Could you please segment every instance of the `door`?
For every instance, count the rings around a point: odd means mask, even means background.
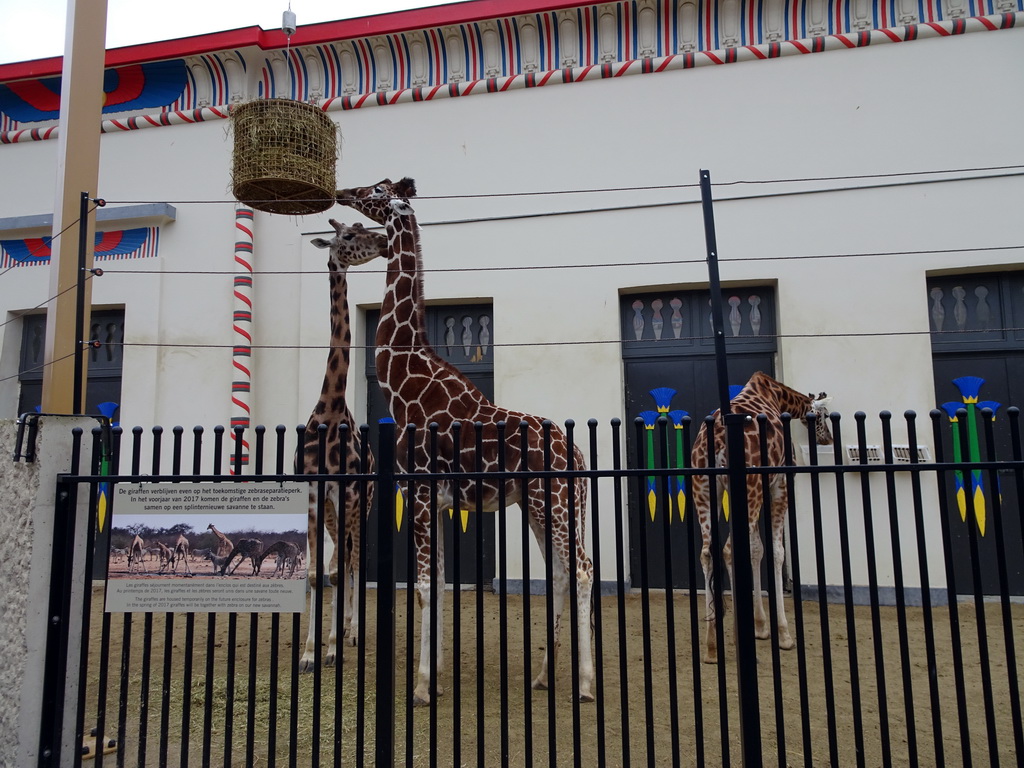
[[[657,445],[659,407],[668,414],[667,460],[674,466],[690,466],[689,448],[704,418],[719,407],[717,372],[709,307],[709,291],[663,291],[622,297],[621,308],[627,426],[627,467],[648,466],[652,447]],[[643,478],[629,485],[631,570],[634,587],[641,583],[641,551],[645,547],[649,586],[660,589],[667,585],[665,514],[670,520],[668,542],[673,588],[689,588],[691,561],[700,587],[704,584],[699,560],[700,532],[695,520],[692,547],[687,547],[687,518],[694,511],[685,482],[672,478],[667,502],[652,478]],[[723,291],[729,385],[743,385],[756,370],[774,375],[775,339],[774,290],[760,286]],[[637,441],[636,418],[644,419],[641,447]],[[678,428],[684,411],[690,416],[690,431]],[[722,537],[728,533],[728,524],[722,519]]]
[[[494,395],[492,307],[488,304],[450,306],[430,306],[426,313],[428,338],[438,355],[455,365],[490,400]],[[445,510],[441,513],[443,522],[446,581],[454,584],[457,569],[460,584],[473,585],[477,580],[477,561],[482,564],[482,581],[489,590],[495,574],[495,515],[487,512],[482,519],[471,509],[464,531],[460,517]],[[374,338],[379,311],[367,312],[367,421],[371,426],[370,433],[371,447],[377,456],[377,425],[380,419],[389,416],[383,395],[378,384],[373,361]],[[411,529],[408,509],[401,528],[395,535],[395,565],[396,581],[403,582],[409,579],[407,556]],[[368,579],[375,580],[377,541],[375,529],[368,532]],[[483,549],[479,550],[478,535],[482,535]],[[457,546],[459,555],[457,568],[454,554]]]
[[[957,594],[971,594],[974,586],[970,555],[971,527],[977,543],[981,583],[984,594],[999,594],[994,498],[998,495],[1010,594],[1024,596],[1024,565],[1020,556],[1022,537],[1019,492],[1013,470],[997,470],[995,488],[989,471],[961,472],[947,476],[945,482]],[[1013,354],[947,355],[934,360],[936,394],[939,406],[949,403],[946,412],[964,408],[979,437],[975,446],[971,439],[965,447],[959,435],[960,424],[949,419],[949,428],[942,431],[942,455],[947,462],[959,456],[965,460],[988,458],[983,420],[981,409],[986,405],[995,412],[992,427],[996,460],[1012,458],[1010,431],[1005,416],[1006,407],[1022,402],[1013,392],[1024,380],[1024,353]],[[976,385],[979,402],[976,406],[964,403],[965,387],[970,395]],[[974,510],[968,501],[971,496],[974,500]],[[954,438],[959,444],[954,448]]]
[[[942,450],[945,461],[987,459],[982,409],[986,404],[994,411],[993,432],[996,460],[1012,458],[1011,437],[1005,413],[1009,407],[1024,404],[1024,274],[1018,273],[983,273],[932,278],[928,282],[928,304],[932,343],[936,405],[949,415],[948,426],[942,430]],[[1024,566],[1021,559],[1022,543],[1020,493],[1013,470],[999,470],[994,484],[988,471],[951,473],[945,480],[956,593],[969,595],[974,589],[970,544],[972,530],[977,542],[981,589],[986,595],[999,592],[994,498],[999,497],[1010,595],[1024,595]],[[960,407],[967,411],[968,424],[979,438],[954,445],[954,431],[960,424],[951,422]],[[973,518],[968,496],[975,500]]]

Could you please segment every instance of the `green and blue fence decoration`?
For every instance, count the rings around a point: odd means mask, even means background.
[[[943,403],[941,407],[946,411],[951,424],[953,457],[955,464],[964,461],[977,462],[981,460],[980,443],[977,422],[979,409],[990,408],[994,420],[996,411],[1001,404],[994,401],[979,401],[980,390],[985,382],[983,378],[972,376],[963,376],[951,381],[961,393],[962,402],[954,401]],[[968,494],[972,498],[975,518],[980,534],[984,537],[986,529],[986,501],[984,493],[983,474],[979,468],[970,471],[970,481],[965,480],[964,472],[957,469],[954,474],[957,504],[962,521],[966,522]],[[967,448],[968,456],[964,458],[958,427],[959,421],[958,412],[962,409],[966,410],[968,442]]]
[[[655,466],[654,431],[659,415],[656,411],[641,411],[639,415],[644,421],[646,442],[647,468],[653,470]],[[657,503],[656,484],[654,476],[648,476],[646,482],[646,500],[651,520],[654,521],[656,514]]]
[[[683,441],[683,419],[689,415],[685,410],[671,410],[671,401],[678,391],[668,387],[660,387],[648,391],[655,403],[656,411],[644,410],[638,414],[644,421],[646,440],[647,468],[653,470],[656,464],[655,453],[654,432],[659,418],[665,416],[672,425],[675,439],[672,441],[673,453],[668,459],[671,468],[680,469],[687,467],[687,458]],[[671,523],[673,516],[673,506],[678,511],[680,520],[684,519],[686,507],[686,491],[685,478],[680,475],[669,477],[668,515]],[[656,482],[654,476],[648,476],[646,484],[646,500],[651,520],[656,519],[657,501]]]
[[[684,470],[687,466],[687,458],[683,441],[683,420],[690,415],[684,410],[674,410],[667,413],[672,423],[675,435],[675,468]],[[681,475],[670,477],[671,489],[671,496],[675,501],[680,521],[684,520],[686,508],[686,490],[685,477]]]

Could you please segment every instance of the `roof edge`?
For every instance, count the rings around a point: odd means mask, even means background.
[[[265,30],[258,25],[187,37],[115,48],[106,50],[105,64],[107,68],[196,55],[238,48],[255,47],[266,50],[313,45],[347,39],[394,34],[416,29],[445,26],[588,5],[593,3],[568,0],[471,0],[471,1],[319,23],[300,26],[289,41],[280,29]],[[0,82],[56,76],[62,74],[63,56],[0,64]]]

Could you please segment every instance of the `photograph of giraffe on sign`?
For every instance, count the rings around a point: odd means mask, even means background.
[[[178,484],[121,485],[116,488],[107,566],[106,612],[154,611],[167,612],[301,612],[305,606],[307,566],[305,539],[308,485],[301,483],[259,485],[182,483]]]

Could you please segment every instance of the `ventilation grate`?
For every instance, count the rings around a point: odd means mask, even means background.
[[[882,463],[883,454],[880,446],[876,445],[865,445],[865,455],[867,463]],[[861,463],[861,455],[860,446],[856,445],[846,445],[848,460],[853,464]]]
[[[911,463],[911,452],[909,444],[894,444],[892,448],[893,456],[893,463]],[[884,463],[884,453],[882,447],[877,445],[865,445],[866,464]],[[850,463],[856,464],[861,462],[860,453],[860,447],[856,445],[846,445],[846,451]],[[932,462],[930,450],[927,445],[917,445],[917,457],[918,463]]]

